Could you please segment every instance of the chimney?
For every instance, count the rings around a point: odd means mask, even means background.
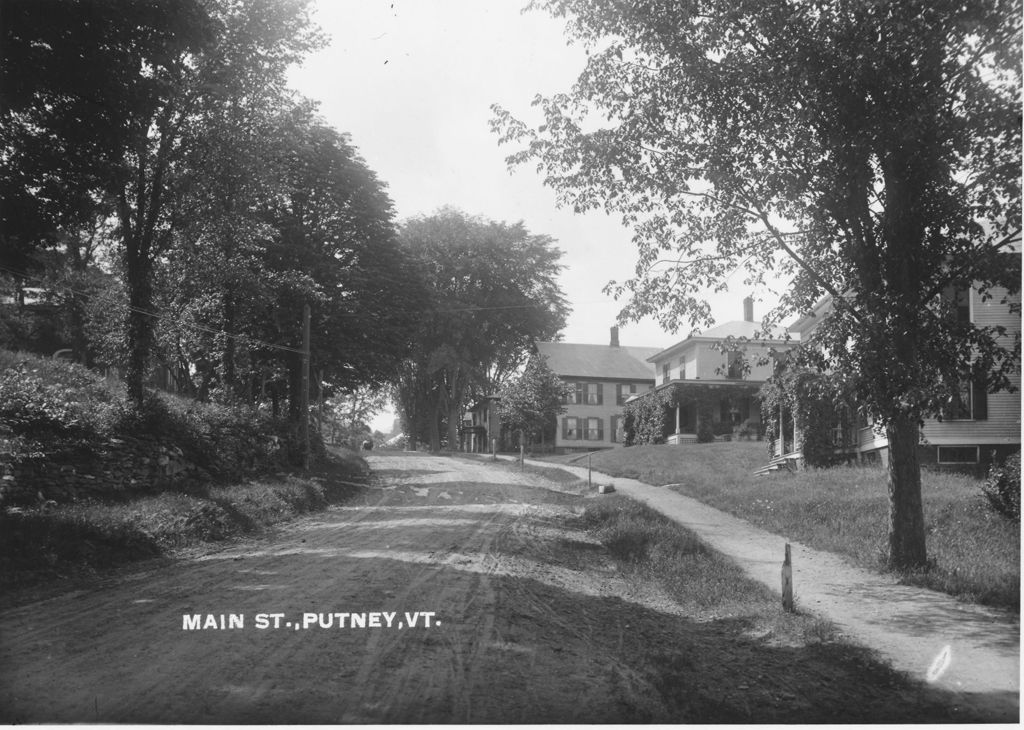
[[[610,329],[610,347],[619,347],[618,327],[613,325]]]
[[[752,297],[747,296],[743,301],[744,321],[750,322],[754,322],[753,309],[753,301]]]

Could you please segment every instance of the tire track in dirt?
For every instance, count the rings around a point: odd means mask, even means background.
[[[586,499],[541,488],[545,480],[484,463],[418,454],[372,455],[370,459],[380,479],[361,501],[304,518],[269,534],[61,597],[0,611],[0,720],[11,722],[260,723],[479,723],[804,721],[836,718],[836,708],[863,722],[884,719],[950,719],[944,704],[910,687],[891,688],[866,668],[825,651],[779,647],[743,639],[743,625],[696,620],[646,582],[624,578],[602,546],[573,523]],[[436,611],[439,627],[257,630],[251,624],[256,613],[280,612],[295,622],[306,612],[325,613],[353,611]],[[182,631],[182,613],[242,613],[249,620],[244,630]],[[831,690],[852,678],[859,682],[856,689]],[[755,696],[747,686],[765,677]]]

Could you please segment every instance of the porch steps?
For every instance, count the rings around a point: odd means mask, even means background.
[[[756,476],[760,476],[775,472],[782,470],[795,473],[798,467],[798,462],[799,456],[792,454],[774,457],[767,465],[758,469],[752,473]]]

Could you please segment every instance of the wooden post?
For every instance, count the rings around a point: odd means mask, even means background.
[[[301,379],[302,377],[300,404],[300,433],[303,446],[303,470],[308,470],[310,466],[310,458],[311,454],[309,428],[309,406],[310,354],[310,320],[311,316],[310,307],[308,303],[303,306],[302,343],[302,366]]]
[[[491,437],[491,445],[492,461],[496,461],[496,447],[497,437]]]
[[[794,612],[792,573],[791,546],[786,542],[785,549],[785,555],[781,573],[782,579],[782,596],[783,608],[787,611]]]
[[[588,453],[588,487],[592,486],[592,478],[591,453]]]

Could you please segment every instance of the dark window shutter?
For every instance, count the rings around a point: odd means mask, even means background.
[[[568,418],[563,416],[562,423],[562,436],[563,440],[567,440],[568,436]]]
[[[604,440],[603,426],[604,418],[597,418],[597,436],[598,440]]]
[[[984,382],[976,382],[972,382],[972,416],[973,420],[987,420],[987,390]]]
[[[575,383],[576,391],[576,398],[575,402],[578,404],[582,404],[585,403],[585,388],[583,383]]]
[[[597,405],[603,405],[603,396],[604,390],[603,383],[596,383],[597,399]]]

